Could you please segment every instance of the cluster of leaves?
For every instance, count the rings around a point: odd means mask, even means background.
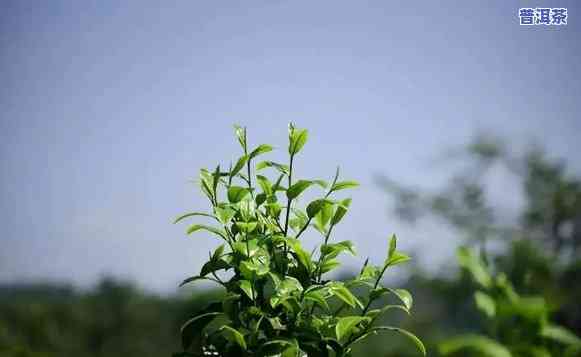
[[[452,338],[440,344],[439,348],[442,355],[460,355],[465,356],[468,352],[471,356],[512,357],[521,356],[525,357],[578,356],[581,352],[581,340],[575,334],[563,327],[550,322],[549,316],[550,308],[545,299],[539,296],[521,296],[515,290],[505,274],[501,273],[493,275],[490,268],[479,255],[470,249],[463,247],[458,250],[458,259],[460,264],[469,275],[478,288],[474,295],[475,305],[488,322],[488,334],[467,334]]]
[[[215,221],[216,225],[193,224],[187,230],[188,234],[200,231],[210,232],[223,241],[202,267],[200,274],[186,279],[181,285],[200,280],[210,280],[224,287],[226,291],[224,299],[211,304],[199,314],[186,322],[182,328],[182,343],[184,351],[174,356],[218,355],[223,356],[349,356],[353,345],[373,334],[384,331],[399,332],[415,343],[424,355],[425,348],[419,339],[408,331],[392,326],[376,326],[377,319],[389,310],[398,309],[409,313],[412,303],[411,294],[405,290],[382,287],[379,283],[388,268],[406,261],[410,258],[397,250],[395,235],[391,239],[385,262],[378,266],[371,265],[366,261],[358,276],[351,280],[342,282],[325,280],[324,275],[339,266],[338,256],[342,253],[356,254],[352,241],[333,242],[330,235],[348,211],[351,199],[334,199],[337,191],[359,186],[355,181],[340,181],[338,169],[332,181],[295,179],[293,175],[294,160],[304,147],[308,136],[308,131],[289,124],[289,165],[270,161],[262,161],[253,166],[253,160],[273,149],[270,145],[260,145],[251,151],[248,146],[246,128],[235,127],[235,132],[244,153],[228,171],[222,171],[219,165],[214,171],[201,170],[200,187],[211,203],[211,213],[189,213],[177,218],[176,222],[195,216],[205,216]],[[320,247],[309,253],[301,244],[301,236],[310,226],[322,235]],[[302,209],[297,203],[304,190],[318,186],[325,191]],[[398,304],[376,307],[375,301],[389,293],[397,299]],[[254,167],[255,173],[269,168],[277,174],[272,181],[266,176],[252,173]]]

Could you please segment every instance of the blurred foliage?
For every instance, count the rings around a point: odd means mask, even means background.
[[[542,326],[560,326],[543,332],[555,338],[564,337],[570,343],[576,344],[581,331],[581,263],[579,259],[581,240],[581,181],[567,170],[566,164],[552,158],[537,147],[518,153],[502,140],[494,136],[480,135],[462,149],[453,153],[453,164],[458,164],[441,189],[430,191],[399,184],[396,180],[383,176],[377,180],[395,200],[394,211],[405,221],[414,223],[425,217],[438,218],[453,228],[465,245],[478,248],[482,266],[480,279],[494,269],[495,275],[489,277],[495,293],[491,299],[482,296],[491,292],[484,289],[474,301],[475,288],[474,275],[462,273],[454,277],[423,272],[418,268],[405,286],[417,296],[415,316],[411,328],[423,337],[432,355],[438,355],[438,344],[445,340],[444,351],[449,352],[463,343],[475,346],[491,346],[489,338],[507,345],[514,356],[564,356],[564,348],[543,334]],[[502,170],[511,176],[501,189],[502,199],[509,195],[523,195],[524,203],[512,220],[500,203],[493,200],[490,179],[495,170]],[[502,306],[492,317],[480,312],[489,300]],[[467,356],[481,356],[486,354],[463,350],[456,355]],[[493,348],[490,356],[504,356],[503,347]],[[412,355],[403,349],[393,356],[407,356]],[[569,355],[581,355],[579,351],[569,348]],[[449,340],[453,336],[461,336],[468,338]],[[500,329],[509,335],[499,336]],[[498,291],[504,285],[504,295]],[[562,327],[572,332],[563,332]]]
[[[114,356],[166,356],[171,354],[179,340],[178,336],[183,314],[193,314],[202,309],[210,298],[216,298],[216,292],[199,293],[191,297],[161,297],[145,294],[130,284],[109,279],[104,279],[93,289],[86,292],[78,292],[70,287],[44,284],[0,286],[0,356],[11,357]]]

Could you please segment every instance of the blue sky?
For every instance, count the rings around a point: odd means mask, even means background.
[[[581,37],[581,6],[575,1],[550,2],[569,9],[569,25],[561,27],[522,27],[518,25],[518,2],[424,2],[250,1],[218,5],[214,2],[115,2],[7,1],[0,16],[0,104],[0,224],[0,282],[50,280],[66,280],[86,287],[105,273],[135,280],[148,289],[170,292],[181,278],[197,271],[208,250],[218,242],[207,236],[185,237],[183,228],[169,224],[181,212],[205,208],[204,199],[187,180],[196,176],[199,168],[235,160],[238,147],[232,133],[232,123],[246,125],[251,143],[270,143],[282,149],[270,156],[283,161],[288,121],[309,129],[311,137],[298,163],[298,173],[308,178],[331,176],[339,163],[346,178],[358,179],[363,186],[352,193],[353,209],[336,235],[356,241],[361,255],[381,259],[389,232],[398,232],[403,248],[414,251],[423,265],[440,266],[454,249],[445,228],[432,226],[411,228],[398,222],[388,211],[387,198],[373,182],[373,176],[380,172],[411,184],[433,187],[446,175],[429,164],[445,149],[466,143],[477,130],[494,131],[519,143],[536,138],[557,157],[568,159],[574,170],[581,171],[578,155],[580,149]],[[509,201],[518,202],[518,193],[507,185],[496,190]],[[543,2],[526,2],[527,6],[542,6]],[[347,268],[357,262],[347,259]],[[317,236],[307,238],[313,245]]]

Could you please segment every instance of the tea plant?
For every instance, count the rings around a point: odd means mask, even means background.
[[[366,260],[358,276],[351,280],[343,282],[324,279],[326,274],[339,266],[338,256],[342,253],[356,254],[353,243],[348,240],[336,242],[330,237],[349,209],[351,199],[335,199],[336,192],[359,186],[355,181],[340,181],[338,168],[332,181],[296,179],[294,175],[295,160],[307,141],[308,131],[289,124],[288,165],[271,161],[261,161],[254,166],[254,160],[273,149],[269,144],[250,149],[245,128],[235,127],[235,133],[242,148],[242,154],[228,171],[223,171],[219,165],[212,171],[201,169],[199,181],[202,191],[211,204],[211,211],[188,213],[177,218],[176,222],[196,216],[204,216],[214,221],[215,225],[193,224],[187,230],[187,234],[205,231],[214,235],[222,241],[203,266],[199,274],[186,279],[181,285],[207,279],[225,288],[224,298],[212,304],[184,324],[181,330],[183,351],[173,356],[215,355],[220,356],[350,356],[353,345],[378,332],[398,332],[409,338],[425,356],[425,348],[419,339],[410,332],[394,326],[376,326],[379,317],[391,310],[398,309],[409,313],[412,303],[412,296],[407,290],[384,287],[379,284],[388,268],[408,261],[409,257],[396,249],[396,237],[391,238],[385,261],[380,265],[372,265]],[[316,251],[309,252],[301,245],[301,235],[311,227],[321,234],[321,243]],[[320,197],[301,208],[297,201],[305,191],[314,187],[324,190]],[[376,306],[379,298],[388,294],[393,295],[399,303],[385,306]],[[268,168],[276,173],[276,178],[272,180],[263,175],[253,174],[253,170],[258,173]]]
[[[581,340],[573,333],[561,326],[551,323],[549,319],[549,305],[541,296],[522,296],[518,294],[504,274],[493,275],[489,266],[472,250],[462,247],[458,251],[458,260],[479,288],[474,295],[474,300],[477,308],[489,322],[489,328],[486,335],[471,334],[459,336],[448,340],[440,344],[440,352],[445,356],[459,355],[457,356],[524,357],[581,356]]]

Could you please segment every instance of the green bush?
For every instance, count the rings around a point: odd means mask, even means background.
[[[263,175],[252,175],[253,160],[273,149],[270,145],[260,145],[253,150],[249,150],[245,128],[235,127],[235,133],[244,152],[226,172],[218,166],[212,171],[201,169],[199,183],[202,191],[211,203],[211,211],[188,213],[177,218],[176,222],[196,216],[204,216],[215,221],[215,225],[193,224],[187,230],[188,234],[205,231],[217,236],[223,243],[212,253],[199,274],[186,279],[181,285],[200,280],[210,280],[222,286],[226,291],[223,299],[212,304],[184,324],[181,331],[183,351],[174,356],[218,355],[223,356],[349,356],[353,345],[373,334],[386,331],[400,333],[409,338],[425,355],[425,349],[421,341],[410,332],[394,326],[375,326],[377,319],[386,312],[396,309],[409,313],[412,303],[412,296],[407,290],[382,287],[380,282],[387,268],[408,261],[410,257],[396,250],[396,237],[391,238],[385,261],[380,265],[372,265],[366,260],[358,276],[345,282],[324,279],[324,275],[339,266],[338,256],[342,253],[356,254],[353,243],[347,240],[336,242],[331,239],[331,234],[348,210],[351,199],[335,199],[336,192],[358,186],[355,181],[340,181],[338,169],[332,181],[296,179],[293,175],[295,159],[307,141],[308,131],[289,126],[288,165],[269,161],[261,161],[254,166],[255,171],[270,169],[276,171],[276,179],[272,180]],[[301,244],[301,236],[310,226],[320,233],[322,241],[318,251],[307,252]],[[325,192],[303,208],[297,205],[297,199],[310,187],[321,187]],[[398,304],[374,307],[374,302],[386,294],[392,294],[400,300]]]

